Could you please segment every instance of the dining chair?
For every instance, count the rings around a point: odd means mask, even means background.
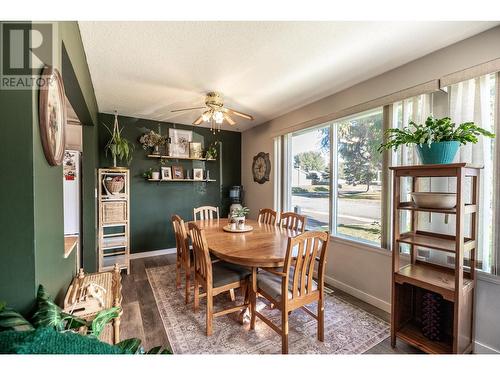
[[[280,222],[279,220],[280,227],[285,228],[291,229],[303,233],[305,230],[306,223],[307,221],[307,217],[303,215],[298,214],[294,212],[282,212],[280,216]]]
[[[267,208],[259,209],[258,222],[261,223],[273,225],[276,225],[277,213],[277,212],[271,209]]]
[[[181,285],[181,271],[184,270],[185,274],[185,304],[189,303],[190,289],[190,276],[192,268],[191,259],[192,255],[189,244],[189,240],[185,224],[181,217],[177,215],[173,215],[171,219],[174,231],[177,252],[176,263],[176,286],[178,289]]]
[[[219,207],[209,206],[200,206],[202,207],[194,208],[193,211],[193,216],[195,221],[198,220],[208,220],[215,219],[213,218],[219,219]],[[199,219],[197,219],[197,218],[197,213],[199,217]]]
[[[329,237],[329,232],[311,231],[288,238],[287,249],[283,268],[262,268],[257,277],[257,294],[267,299],[276,307],[281,310],[281,328],[276,325],[255,309],[256,302],[251,304],[251,314],[253,321],[257,316],[268,325],[282,337],[282,354],[288,354],[289,312],[300,308],[317,320],[317,337],[319,341],[324,341],[324,275]],[[317,315],[305,306],[317,301]],[[318,263],[317,272],[317,282],[313,278],[316,263]]]
[[[199,307],[199,298],[205,296],[207,299],[206,324],[206,335],[209,336],[213,334],[213,318],[246,309],[248,304],[249,277],[252,275],[250,270],[240,266],[223,261],[212,263],[210,258],[209,249],[204,230],[199,228],[195,223],[189,222],[189,229],[193,247],[194,255],[194,311],[196,312]],[[213,306],[213,297],[219,294],[240,287],[244,297],[244,303],[227,309],[215,312]],[[202,287],[205,293],[200,294],[199,287]]]

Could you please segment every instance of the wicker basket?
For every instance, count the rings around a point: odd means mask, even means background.
[[[120,177],[114,177],[110,179],[109,178],[105,178],[103,182],[107,191],[111,194],[118,194],[123,190],[125,183],[124,179]]]
[[[127,222],[127,202],[104,202],[102,206],[102,220],[103,224],[109,224]]]

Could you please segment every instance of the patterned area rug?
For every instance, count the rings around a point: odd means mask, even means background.
[[[237,321],[237,313],[214,318],[213,336],[205,337],[205,298],[201,299],[198,313],[194,313],[191,304],[185,306],[183,288],[175,289],[175,264],[163,267],[151,268],[146,270],[171,347],[175,354],[281,354],[281,337],[257,317],[255,330],[249,330],[249,322],[241,326]],[[319,342],[316,338],[317,321],[300,309],[291,313],[289,323],[289,353],[294,354],[361,354],[379,343],[389,336],[389,325],[381,319],[328,293],[325,299],[325,342]],[[257,308],[275,323],[280,323],[280,310],[271,309],[260,300]],[[227,292],[214,297],[214,311],[233,305]],[[242,297],[238,295],[236,303],[241,303]],[[316,307],[314,303],[309,308],[316,312]]]

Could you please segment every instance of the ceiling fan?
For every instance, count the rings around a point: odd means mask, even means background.
[[[232,119],[230,115],[235,115],[250,120],[254,120],[253,116],[228,108],[224,107],[222,95],[216,92],[210,92],[206,94],[205,102],[205,106],[195,107],[173,110],[170,112],[176,112],[200,109],[206,109],[193,123],[193,125],[199,125],[203,122],[210,122],[212,132],[216,130],[220,131],[220,126],[225,119],[231,127],[237,123]]]

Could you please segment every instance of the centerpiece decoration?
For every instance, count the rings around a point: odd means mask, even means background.
[[[230,222],[231,229],[235,230],[237,229],[241,230],[245,229],[245,223],[246,217],[250,211],[248,207],[240,207],[242,208],[237,208],[230,212],[229,222]]]
[[[448,116],[440,119],[429,116],[424,124],[417,124],[410,120],[409,126],[402,129],[394,128],[386,130],[387,142],[379,145],[379,151],[388,150],[392,149],[397,150],[399,146],[415,144],[417,152],[422,164],[447,164],[453,162],[456,154],[460,146],[469,143],[477,143],[481,135],[488,137],[493,138],[494,134],[478,126],[473,122],[466,122],[457,126]]]
[[[132,154],[134,149],[134,145],[125,138],[122,135],[123,128],[120,128],[118,122],[118,116],[116,111],[115,113],[114,122],[112,131],[107,125],[103,123],[104,127],[107,129],[111,136],[111,138],[108,142],[105,147],[105,153],[111,152],[113,159],[113,169],[124,169],[117,166],[117,158],[121,161],[126,161],[129,165],[132,159]]]
[[[217,149],[218,141],[216,141],[209,145],[205,151],[205,158],[209,160],[211,160],[216,159],[218,154]]]
[[[143,149],[147,151],[152,150],[154,155],[160,155],[159,147],[167,144],[167,138],[164,137],[157,133],[152,130],[145,133],[139,138],[139,142],[142,146]]]

